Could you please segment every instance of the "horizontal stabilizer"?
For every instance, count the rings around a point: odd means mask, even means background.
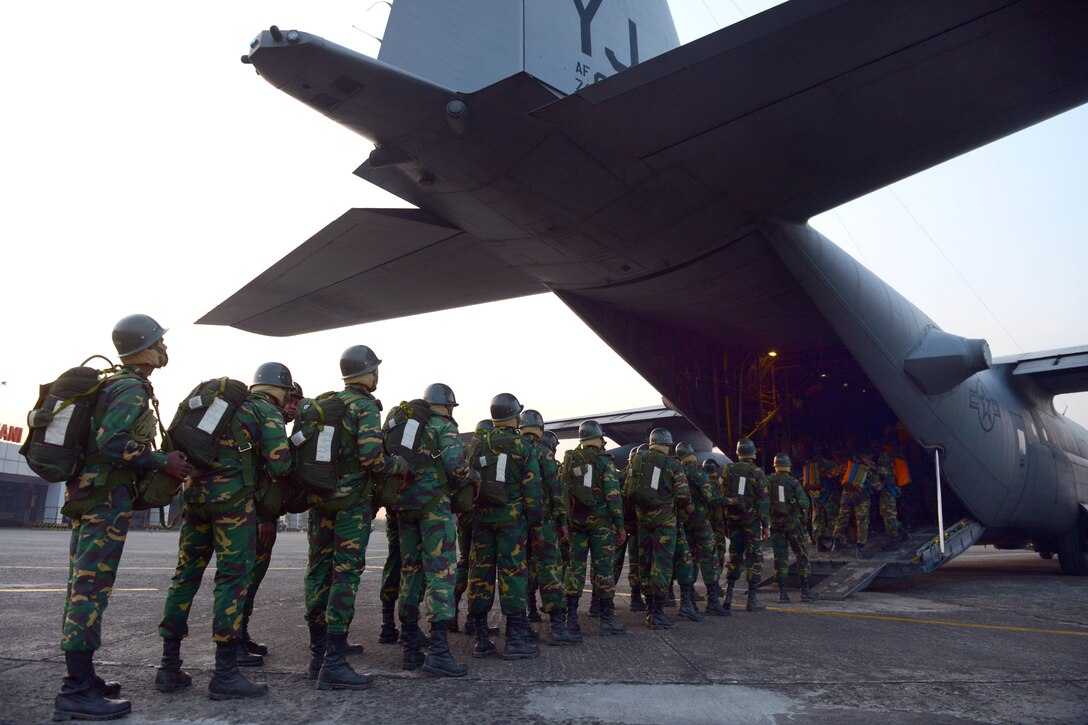
[[[227,325],[264,335],[287,336],[533,294],[548,291],[540,282],[494,257],[481,241],[420,209],[351,209],[200,319],[197,323]]]
[[[1050,394],[1055,395],[1088,391],[1088,346],[1082,346],[1050,351],[1031,353],[998,359],[994,361],[995,365],[1013,365],[1012,376],[1026,376]]]

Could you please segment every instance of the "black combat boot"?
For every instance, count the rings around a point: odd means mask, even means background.
[[[317,683],[317,689],[322,690],[340,689],[363,690],[370,688],[374,683],[374,677],[370,675],[362,675],[354,671],[348,663],[345,654],[347,643],[347,633],[331,633],[327,634],[327,644],[323,664],[319,673]]]
[[[380,644],[396,644],[399,640],[400,633],[395,624],[394,613],[396,602],[388,602],[382,601],[382,623],[378,640]]]
[[[228,642],[216,642],[215,668],[208,686],[209,699],[216,700],[223,700],[260,697],[268,694],[268,685],[252,683],[243,676],[238,669],[237,656],[241,648],[238,640]]]
[[[556,646],[561,646],[576,645],[582,642],[580,635],[576,635],[568,631],[565,625],[565,610],[555,607],[549,614],[550,621],[549,644]]]
[[[759,603],[757,599],[755,583],[750,581],[749,583],[748,590],[746,608],[749,612],[761,611],[766,609],[765,605]]]
[[[730,611],[721,605],[721,598],[723,593],[719,584],[715,581],[707,586],[707,603],[705,609],[705,613],[723,617],[730,616]]]
[[[679,616],[686,618],[694,622],[703,622],[704,618],[697,608],[694,601],[694,585],[680,585],[681,595],[680,606],[678,612]]]
[[[191,686],[192,682],[191,676],[180,668],[183,662],[180,657],[181,639],[168,639],[163,639],[163,650],[162,659],[155,678],[155,688],[161,692],[170,692]]]
[[[700,593],[697,588],[693,586],[693,601],[698,602],[705,601],[706,597],[705,595]],[[707,585],[708,590],[709,592],[709,585]]]
[[[259,643],[251,639],[248,630],[249,615],[244,616],[242,625],[239,633],[239,637],[243,649],[250,654],[264,656],[268,654],[268,648],[265,644]],[[239,660],[239,665],[244,664]]]
[[[600,599],[599,632],[600,636],[621,635],[626,634],[625,627],[614,619],[614,599]]]
[[[856,550],[856,558],[860,559],[864,557],[865,545],[858,543]]]
[[[677,606],[677,601],[675,595],[674,585],[670,584],[666,594],[663,599],[663,606],[666,608],[673,608]]]
[[[534,590],[528,593],[527,606],[527,620],[530,622],[541,622],[542,618],[537,606],[536,597],[536,591]]]
[[[781,603],[788,603],[791,601],[787,591],[786,590],[786,586],[784,582],[779,582],[778,587],[779,597],[778,601]]]
[[[594,589],[591,599],[588,611],[588,616],[595,618],[599,617],[600,611],[600,601],[596,591],[596,589]]]
[[[94,687],[93,651],[65,652],[67,675],[63,680],[61,692],[55,697],[53,717],[53,721],[64,721],[72,719],[99,720],[107,720],[124,716],[131,712],[131,705],[129,701],[103,697]]]
[[[455,593],[453,617],[447,624],[447,632],[452,633],[457,633],[461,630],[458,623],[459,613],[459,607],[461,596]]]
[[[539,654],[539,648],[528,640],[527,634],[528,624],[524,615],[511,615],[506,617],[506,638],[502,655],[503,660],[514,660],[530,658],[536,658]]]
[[[92,678],[96,692],[106,698],[116,698],[120,695],[121,689],[121,683],[116,681],[106,681],[95,673],[92,659]]]
[[[457,677],[464,676],[468,670],[467,666],[457,662],[451,654],[448,642],[448,621],[437,621],[432,623],[431,630],[432,644],[429,649],[422,667],[424,671],[432,674],[449,677]]]
[[[642,591],[640,586],[636,585],[631,588],[630,611],[635,612],[644,612],[648,610],[645,602],[642,597]]]
[[[414,671],[423,665],[425,657],[422,651],[422,636],[417,622],[402,622],[402,633],[403,651],[402,670]]]
[[[736,580],[734,579],[727,579],[727,585],[724,596],[723,608],[730,611],[733,596],[734,588]]]
[[[801,602],[810,602],[820,600],[820,594],[811,589],[810,580],[804,579],[800,581],[802,586],[801,595]]]
[[[251,652],[246,648],[245,643],[241,638],[240,633],[236,655],[236,664],[240,667],[257,667],[263,665],[264,659],[262,655]]]
[[[579,597],[569,596],[566,599],[567,603],[566,614],[566,627],[572,634],[581,635],[581,629],[578,621],[577,612],[579,601]]]
[[[469,621],[474,622],[473,627],[476,639],[473,654],[473,658],[484,658],[494,656],[497,652],[496,645],[489,638],[490,630],[487,624],[487,614],[484,613],[475,615],[469,614]]]
[[[309,667],[309,679],[316,681],[324,662],[325,651],[327,647],[327,630],[325,626],[309,624],[310,646],[310,651],[311,657]]]
[[[664,598],[662,595],[652,594],[649,599],[649,607],[646,618],[646,624],[653,630],[669,629],[675,626],[675,622],[665,617],[663,613],[663,608]]]

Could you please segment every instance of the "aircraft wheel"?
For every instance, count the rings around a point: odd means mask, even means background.
[[[1048,551],[1042,551],[1044,552],[1039,552],[1039,556],[1044,560],[1052,560],[1055,553]]]
[[[1079,525],[1059,537],[1056,542],[1058,558],[1062,572],[1067,575],[1082,576],[1088,575],[1088,545],[1085,540],[1085,531],[1086,527],[1082,521]]]

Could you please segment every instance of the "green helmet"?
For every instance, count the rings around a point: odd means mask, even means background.
[[[644,443],[641,443],[637,446],[636,451],[640,453],[645,452],[648,448],[648,444]]]
[[[481,419],[476,425],[476,431],[489,431],[494,430],[494,426],[491,419]]]
[[[649,445],[658,445],[673,446],[673,440],[671,432],[664,428],[654,428],[649,435]]]
[[[541,414],[537,411],[533,409],[525,409],[520,416],[520,428],[535,427],[544,428],[544,421]]]
[[[687,457],[695,454],[695,447],[689,442],[683,441],[676,444],[676,456],[682,460]]]
[[[775,454],[773,461],[773,466],[776,468],[781,467],[788,468],[792,465],[790,457],[784,453]]]
[[[702,468],[709,473],[718,472],[721,467],[717,460],[712,458],[708,458],[703,461]]]
[[[112,340],[118,355],[123,357],[133,355],[150,347],[163,337],[167,330],[163,328],[150,316],[142,314],[134,314],[125,317],[116,323],[112,332]]]
[[[260,365],[255,372],[253,379],[252,385],[269,385],[288,389],[292,389],[293,383],[291,372],[285,365],[277,362],[267,362]]]
[[[595,420],[588,420],[580,423],[578,434],[580,441],[595,439],[604,437],[604,432],[600,424]]]
[[[747,438],[743,438],[738,441],[736,449],[736,453],[738,457],[754,457],[757,452],[756,446],[752,440]]]
[[[300,384],[296,381],[292,380],[292,389],[289,393],[289,397],[297,399],[302,399],[304,396],[303,390]]]
[[[458,406],[453,390],[448,385],[441,383],[433,383],[424,390],[423,399],[430,404],[444,405],[450,407]]]
[[[500,393],[491,400],[490,407],[490,413],[493,421],[498,422],[511,420],[517,417],[522,411],[523,407],[515,396],[509,393]]]
[[[340,358],[340,369],[344,380],[367,374],[375,370],[382,362],[369,347],[362,345],[356,345],[345,349]]]
[[[541,440],[554,454],[558,446],[558,436],[552,431],[545,431]]]

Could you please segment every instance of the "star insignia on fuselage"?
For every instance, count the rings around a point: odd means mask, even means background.
[[[992,430],[998,417],[1000,416],[1000,407],[997,401],[990,397],[983,383],[978,381],[974,390],[969,392],[969,406],[977,411],[980,425],[984,431],[988,432]]]

